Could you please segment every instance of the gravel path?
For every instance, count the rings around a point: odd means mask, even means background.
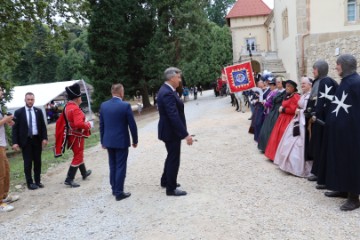
[[[284,173],[258,152],[252,136],[248,132],[250,113],[238,113],[229,104],[230,98],[214,98],[212,91],[207,91],[195,101],[190,101],[185,104],[189,132],[196,135],[197,142],[190,147],[183,143],[180,170],[178,180],[189,195],[182,197],[167,197],[164,190],[159,185],[166,152],[164,144],[157,140],[157,113],[151,113],[141,119],[138,123],[140,139],[138,149],[130,149],[127,178],[125,188],[133,194],[129,199],[117,202],[111,194],[108,178],[107,152],[98,145],[85,152],[87,167],[94,171],[87,181],[82,181],[78,172],[77,180],[82,186],[73,190],[62,185],[69,164],[62,164],[48,172],[43,178],[45,189],[21,192],[21,200],[13,204],[17,208],[13,212],[0,214],[0,229],[1,239],[184,239],[339,239],[360,239],[360,210],[349,212],[340,212],[339,207],[343,199],[331,199],[323,197],[323,192],[315,189],[314,183]]]

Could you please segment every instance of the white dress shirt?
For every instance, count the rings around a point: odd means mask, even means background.
[[[165,82],[165,84],[169,86],[174,92],[175,90],[175,88],[171,85],[169,83]]]

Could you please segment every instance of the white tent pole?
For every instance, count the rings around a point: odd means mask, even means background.
[[[92,120],[93,120],[93,116],[91,106],[90,99],[86,84],[84,80],[82,78],[81,82],[82,81],[85,91],[87,97],[89,112],[90,117],[89,121]]]

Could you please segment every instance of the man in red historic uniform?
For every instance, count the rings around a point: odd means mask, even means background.
[[[67,175],[67,177],[64,183],[72,187],[77,187],[81,186],[74,181],[74,180],[78,167],[80,171],[83,179],[84,180],[91,174],[91,170],[86,170],[84,159],[84,139],[90,136],[90,130],[94,123],[85,120],[85,115],[82,111],[79,106],[82,102],[81,97],[80,85],[76,83],[71,86],[65,88],[68,96],[69,101],[66,105],[63,112],[66,121],[68,125],[67,141],[68,147],[72,149],[74,155],[70,166]]]

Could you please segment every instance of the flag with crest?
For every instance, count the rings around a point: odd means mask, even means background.
[[[254,78],[252,69],[251,62],[244,62],[246,63],[237,64],[230,66],[229,66],[225,68],[225,74],[228,82],[229,88],[231,92],[235,92],[244,91],[252,88],[256,86]]]

